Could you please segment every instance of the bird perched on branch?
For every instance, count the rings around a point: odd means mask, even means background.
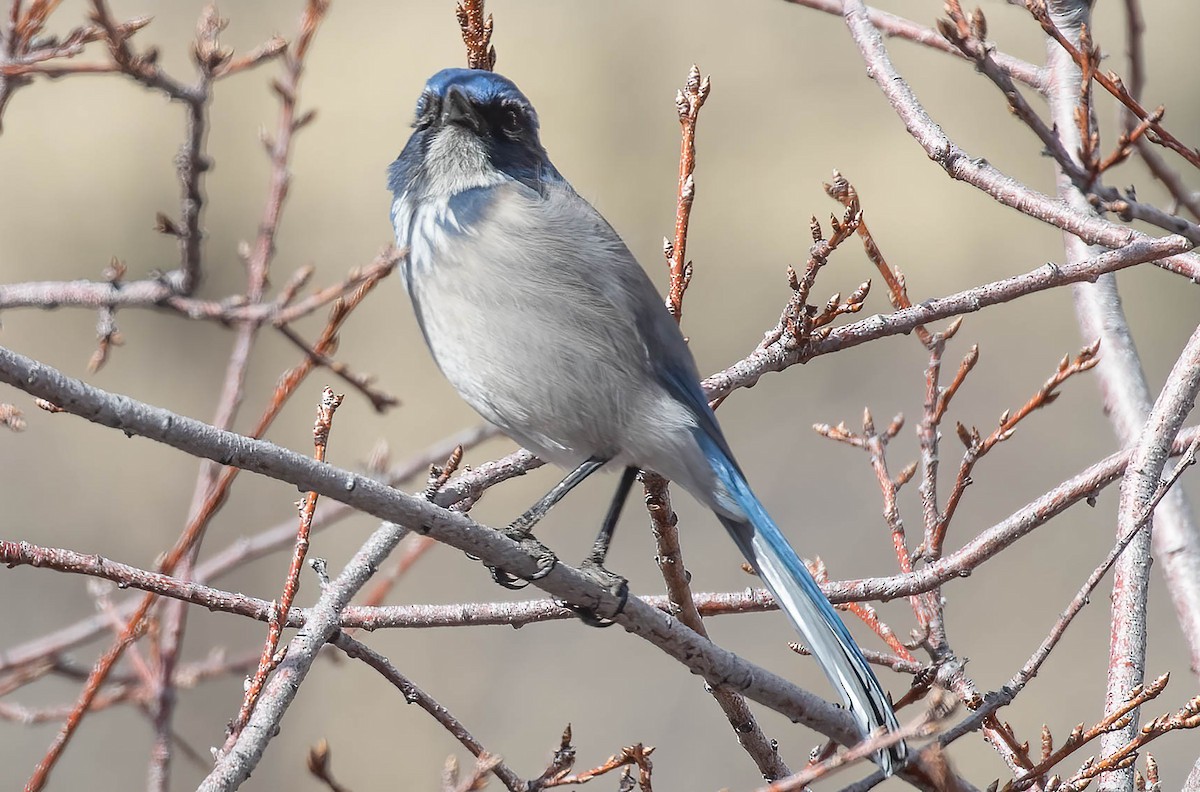
[[[426,341],[441,371],[475,410],[537,456],[572,472],[509,528],[512,537],[529,543],[533,524],[575,485],[603,466],[625,471],[586,568],[619,590],[623,581],[602,568],[618,514],[639,469],[657,472],[681,486],[713,511],[800,633],[865,735],[879,728],[898,729],[891,703],[843,623],[746,481],[706,399],[692,355],[676,323],[646,273],[611,226],[555,169],[540,141],[537,113],[513,82],[491,71],[447,68],[429,79],[417,103],[412,135],[388,172],[397,244],[408,251],[401,273]],[[875,758],[888,773],[906,758],[906,747],[900,742]],[[542,574],[553,567],[553,555],[538,544]]]

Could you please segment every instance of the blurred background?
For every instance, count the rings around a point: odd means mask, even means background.
[[[493,0],[498,69],[516,81],[540,110],[545,144],[559,169],[601,210],[660,284],[666,284],[661,239],[673,231],[678,149],[674,96],[693,62],[712,77],[712,93],[699,121],[696,201],[688,251],[696,266],[683,324],[704,373],[723,368],[753,349],[789,298],[785,269],[806,259],[809,217],[842,212],[820,187],[837,167],[858,187],[871,230],[917,302],[1062,260],[1061,235],[946,177],[913,142],[870,80],[840,19],[775,0],[575,3]],[[572,723],[582,770],[635,741],[653,745],[657,789],[755,789],[760,778],[700,681],[644,641],[570,622],[525,627],[381,632],[363,637],[460,718],[484,744],[527,778],[541,773],[565,725]],[[155,212],[178,215],[173,158],[182,139],[183,110],[117,76],[80,76],[21,89],[8,109],[0,142],[0,277],[6,282],[97,277],[113,255],[126,261],[130,278],[177,266],[174,240],[152,232]],[[317,109],[317,121],[299,135],[273,282],[310,263],[323,285],[368,262],[391,238],[384,170],[406,141],[412,105],[429,74],[466,61],[451,1],[370,2],[336,3],[316,39],[301,90],[301,107]],[[915,459],[926,355],[915,338],[894,337],[771,375],[725,402],[720,419],[755,488],[804,556],[821,556],[835,579],[893,573],[895,563],[867,455],[814,435],[813,422],[859,424],[865,406],[882,422],[901,412],[911,421],[889,449],[894,471]],[[2,391],[29,416],[24,434],[0,433],[2,535],[151,566],[182,530],[198,462],[161,445],[37,410],[23,393]],[[324,736],[332,743],[335,776],[353,790],[434,789],[447,755],[466,756],[450,737],[363,664],[319,662],[246,790],[319,789],[303,768],[306,749]],[[1090,509],[1080,505],[946,590],[949,639],[982,690],[996,689],[1025,661],[1113,541],[1116,488]],[[234,334],[219,326],[137,309],[116,315],[126,343],[94,377],[85,368],[96,342],[93,312],[6,311],[0,343],[104,387],[209,421]],[[397,279],[383,282],[346,326],[338,355],[404,402],[382,417],[352,391],[338,414],[328,460],[359,468],[382,439],[398,461],[477,421],[431,364]],[[1116,448],[1091,375],[1068,382],[1054,407],[1033,417],[981,463],[949,536],[948,551]],[[215,166],[206,181],[204,296],[232,295],[245,286],[237,245],[256,235],[269,169],[257,133],[275,126],[274,64],[217,84],[208,145]],[[955,402],[950,419],[988,431],[1003,410],[1021,405],[1081,342],[1065,288],[969,316],[947,353],[948,368],[976,342],[982,359]],[[966,63],[894,39],[890,54],[933,116],[964,149],[1043,191],[1053,191],[1053,167],[992,86]],[[1109,613],[1106,580],[1038,677],[1002,716],[1035,745],[1043,722],[1060,742],[1074,725],[1102,716]],[[51,789],[118,790],[142,786],[152,729],[149,718],[126,706],[89,716],[52,778]],[[1200,288],[1148,265],[1119,275],[1127,312],[1155,392],[1200,316]],[[1200,140],[1192,52],[1200,5],[1147,2],[1148,106],[1167,105],[1166,125],[1185,143]],[[0,652],[95,612],[87,580],[24,567],[0,573]],[[789,652],[790,629],[778,613],[709,619],[713,640],[826,697],[833,697],[812,661]],[[478,564],[439,546],[394,589],[391,602],[462,602],[508,598]],[[719,526],[681,493],[676,502],[695,591],[737,590],[752,584]],[[294,489],[247,474],[209,530],[203,557],[294,515]],[[1142,717],[1175,709],[1198,691],[1167,595],[1153,578],[1148,676],[1172,672],[1172,684]],[[117,17],[155,16],[135,44],[160,47],[165,68],[183,77],[201,3],[113,0]],[[228,676],[182,694],[175,727],[199,751],[220,743],[242,696],[242,679]],[[583,557],[599,520],[616,480],[592,479],[546,520],[538,534],[568,560]],[[293,35],[302,2],[228,3],[224,43],[243,53],[273,34]],[[661,592],[646,516],[633,501],[610,561],[638,593]],[[193,609],[183,658],[201,659],[219,645],[237,653],[260,646],[262,625]],[[0,723],[0,789],[15,789],[27,778],[58,726]],[[247,430],[298,351],[268,331],[256,347],[239,428]],[[1042,33],[1021,8],[984,0],[991,36],[1001,50],[1040,63]],[[491,490],[472,514],[489,525],[505,524],[557,480],[558,471],[543,470]],[[277,422],[270,439],[308,453],[313,409],[324,383],[345,390],[328,372],[316,372]],[[818,278],[813,303],[876,275],[852,240]],[[316,536],[311,552],[338,570],[374,526],[358,517]],[[279,553],[219,581],[220,587],[275,598],[288,561]],[[1165,788],[1179,788],[1197,755],[1195,735],[1177,734],[1153,745]],[[998,757],[975,736],[954,744],[951,760],[977,786],[1006,773]],[[816,736],[757,706],[760,723],[794,769],[803,764]],[[1094,38],[1124,72],[1121,4],[1100,2]],[[41,708],[75,700],[78,682],[47,679],[8,698]],[[1132,164],[1108,180],[1170,206],[1142,168]],[[942,11],[938,0],[879,4],[930,26]],[[86,3],[67,0],[50,27],[60,34],[84,20]],[[914,483],[902,492],[901,506],[915,546],[921,512]],[[902,638],[914,625],[907,602],[880,607]],[[177,756],[175,788],[195,786],[204,770]],[[947,492],[961,446],[949,433],[942,451]],[[1112,150],[1115,110],[1101,99],[1102,150]],[[474,465],[512,450],[502,439],[467,453]],[[311,605],[318,589],[306,574],[297,605]],[[898,696],[907,680],[882,669],[881,681]],[[889,310],[881,283],[866,311]],[[99,645],[70,653],[87,668]],[[314,338],[324,311],[302,326]],[[865,647],[879,641],[852,623]]]

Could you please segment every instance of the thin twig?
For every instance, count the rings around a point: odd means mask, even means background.
[[[1118,530],[1122,533],[1132,532],[1150,511],[1170,447],[1200,393],[1200,327],[1197,327],[1172,369],[1137,441],[1122,481],[1118,515]],[[1118,562],[1114,572],[1111,639],[1105,712],[1111,714],[1136,686],[1143,684],[1147,634],[1146,619],[1151,551],[1150,532],[1142,532],[1134,538],[1129,549]],[[1109,732],[1101,739],[1105,756],[1115,755],[1139,735],[1137,709],[1130,713],[1130,722],[1121,729]],[[1133,777],[1129,769],[1122,767],[1119,771],[1101,778],[1101,789],[1114,789]]]
[[[681,128],[681,135],[676,216],[673,241],[664,239],[664,251],[669,269],[669,280],[667,306],[678,323],[682,318],[683,298],[692,276],[692,263],[686,259],[687,238],[691,212],[695,196],[694,176],[696,151],[695,139],[698,116],[710,92],[710,81],[708,77],[702,77],[698,66],[692,65],[684,86],[676,95],[676,109]]]
[[[859,743],[816,764],[812,764],[797,773],[760,788],[757,792],[792,792],[805,789],[808,785],[837,771],[869,759],[879,752],[903,740],[926,737],[933,733],[943,721],[951,715],[957,706],[957,701],[950,695],[944,692],[937,692],[927,697],[927,706],[920,715],[906,722],[896,732],[881,731],[868,737]]]
[[[537,561],[501,532],[478,525],[462,514],[437,508],[421,498],[409,497],[356,473],[320,464],[269,442],[226,433],[126,397],[119,398],[61,374],[48,367],[0,348],[0,380],[58,403],[63,409],[166,443],[194,455],[212,459],[249,471],[284,479],[295,486],[337,499],[382,519],[420,527],[429,535],[518,575],[533,576]],[[848,714],[715,646],[636,600],[630,600],[618,621],[696,671],[714,685],[727,685],[842,742],[853,742],[855,731]],[[276,722],[294,696],[295,686],[311,664],[315,644],[336,629],[346,596],[352,595],[404,532],[386,526],[375,534],[346,572],[343,585],[332,584],[304,631],[289,645],[288,656],[270,681],[242,736],[255,735],[228,761],[222,761],[211,780],[218,789],[249,772],[257,763]],[[589,577],[561,563],[536,582],[537,587],[577,605],[609,612],[616,610],[616,597]],[[302,638],[299,654],[294,644]],[[263,709],[270,696],[272,705]]]
[[[861,0],[845,0],[845,18],[852,36],[869,68],[868,72],[905,124],[910,133],[931,158],[953,178],[968,182],[1002,204],[1082,238],[1090,244],[1099,244],[1116,249],[1142,238],[1141,234],[1128,228],[1081,212],[1024,185],[1002,173],[984,159],[972,156],[957,146],[928,114],[893,66],[877,29],[872,23]],[[1156,260],[1158,265],[1187,276],[1193,280],[1200,280],[1200,264],[1194,255]]]
[[[114,644],[97,662],[77,701],[75,714],[66,721],[27,784],[27,792],[34,792],[43,787],[50,771],[75,732],[102,682],[124,651],[146,628],[145,619],[156,597],[147,595],[139,604],[127,623],[127,627]],[[199,540],[212,517],[224,502],[228,489],[240,471],[240,466],[225,466],[199,509],[160,565],[161,570],[168,574],[186,557],[195,543]],[[272,422],[295,389],[315,365],[307,359],[282,378],[253,435],[260,436]],[[344,320],[375,285],[376,280],[363,283],[347,302],[338,301],[318,345],[331,344]],[[209,459],[222,462],[222,457],[218,456]]]
[[[910,332],[918,325],[968,313],[1062,285],[1095,280],[1099,275],[1154,260],[1166,253],[1192,249],[1192,244],[1181,237],[1171,236],[1156,240],[1136,241],[1119,250],[1110,251],[1075,264],[1049,264],[1027,273],[976,287],[948,296],[928,299],[912,307],[889,314],[879,314],[833,329],[824,337],[812,339],[809,343],[793,347],[782,341],[762,344],[741,360],[707,378],[703,383],[710,399],[722,398],[736,388],[754,385],[765,373],[783,370],[797,363],[889,336]]]
[[[286,620],[300,586],[300,579],[309,545],[309,538],[318,498],[317,492],[308,492],[301,503],[299,525],[292,559],[279,600],[272,604],[274,613],[269,622],[268,634],[257,669],[246,688],[242,707],[229,730],[234,739],[246,723],[261,693],[267,677],[283,658],[276,654]],[[323,391],[314,426],[314,460],[324,462],[334,414],[344,398],[327,386]]]
[[[997,692],[988,695],[984,704],[962,723],[947,731],[939,740],[945,745],[976,729],[1002,707],[1012,703],[1015,698],[1036,675],[1075,617],[1091,600],[1092,592],[1137,535],[1149,524],[1155,508],[1189,466],[1195,464],[1197,451],[1200,447],[1200,436],[1196,436],[1187,447],[1171,475],[1159,484],[1153,497],[1134,525],[1122,535],[1105,558],[1090,575],[1055,623],[1047,636],[1014,676]],[[1035,780],[1084,743],[1079,741],[1084,733],[1081,725],[1056,753],[1048,756],[1015,781],[1021,789],[1027,787],[1020,782]],[[1088,740],[1099,736],[1106,730],[1097,728]],[[1128,712],[1120,711],[1109,723],[1114,723]]]
[[[496,60],[496,49],[491,43],[493,27],[492,15],[484,13],[484,0],[459,0],[456,7],[456,13],[464,43],[467,50],[467,62],[468,68],[487,70],[493,70]]]
[[[354,373],[343,361],[338,361],[327,355],[319,353],[311,347],[289,325],[280,325],[276,328],[286,338],[311,357],[316,364],[331,371],[369,400],[376,412],[382,413],[401,402],[396,397],[375,387],[374,376]]]
[[[699,635],[707,638],[708,634],[690,587],[690,575],[686,569],[679,540],[678,519],[672,507],[666,479],[654,474],[644,474],[645,505],[649,513],[656,546],[655,558],[666,587],[670,613]],[[743,697],[734,691],[710,686],[709,691],[727,718],[739,743],[753,761],[765,778],[774,779],[786,776],[791,772],[779,754],[775,742],[765,735]]]
[[[351,658],[361,660],[378,672],[401,692],[407,704],[416,704],[432,716],[452,736],[477,758],[486,755],[485,748],[454,715],[405,676],[385,657],[343,632],[338,632],[331,642]],[[499,760],[491,769],[498,779],[512,792],[525,792],[529,784]]]
[[[867,12],[873,25],[888,36],[898,37],[937,51],[963,58],[974,57],[974,52],[966,54],[949,42],[935,29],[873,7],[868,7]],[[1043,70],[1039,66],[1002,53],[993,53],[994,58],[1001,69],[1013,78],[1039,91],[1043,90]],[[845,13],[843,0],[786,0],[786,2],[839,16]]]
[[[699,114],[710,92],[710,80],[693,64],[682,89],[677,92],[675,104],[681,130],[674,240],[664,239],[664,254],[667,259],[669,282],[666,304],[677,324],[682,322],[684,296],[693,275],[692,264],[686,257],[688,231],[695,194],[696,132]],[[650,518],[657,549],[656,558],[674,613],[690,628],[702,636],[709,637],[700,615],[694,606],[688,574],[684,565],[677,523],[678,519],[671,505],[668,481],[657,474],[646,472],[642,477],[646,507]],[[710,686],[709,691],[727,718],[739,743],[766,778],[776,778],[787,775],[790,771],[779,755],[775,743],[765,735],[743,697],[731,690]]]
[[[1060,45],[1080,68],[1084,68],[1092,57],[1086,47],[1078,46],[1057,27],[1044,0],[1025,0],[1026,7],[1048,35]],[[1114,73],[1106,73],[1096,69],[1088,69],[1089,75],[1140,120],[1149,121],[1152,112],[1145,109],[1136,98],[1131,95],[1122,82]],[[1156,122],[1150,121],[1149,126],[1153,133],[1151,140],[1174,151],[1195,167],[1200,168],[1200,150],[1186,146]]]

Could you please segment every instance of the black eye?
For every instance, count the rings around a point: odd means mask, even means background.
[[[525,127],[523,116],[519,108],[507,106],[502,108],[500,119],[502,132],[510,136],[516,136],[520,134]]]

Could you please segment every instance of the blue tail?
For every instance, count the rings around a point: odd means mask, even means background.
[[[889,699],[848,631],[805,566],[751,490],[739,468],[723,444],[701,429],[695,433],[702,449],[712,466],[723,493],[716,500],[728,503],[730,513],[746,515],[743,519],[716,512],[746,559],[760,575],[778,603],[802,635],[811,652],[855,719],[864,737],[880,727],[894,732],[899,726]],[[876,755],[875,760],[888,776],[907,756],[907,747],[901,742]]]

